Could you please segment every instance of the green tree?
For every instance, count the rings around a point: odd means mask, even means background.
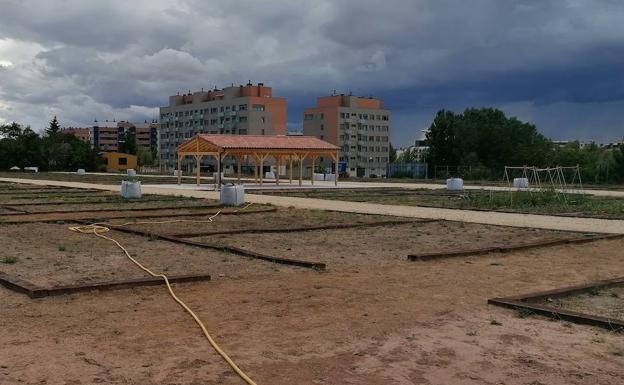
[[[128,132],[123,135],[119,142],[119,152],[128,154],[137,155],[138,147],[135,134],[131,133],[132,132]]]
[[[151,150],[144,147],[139,147],[137,153],[137,161],[139,166],[150,166],[154,165],[154,156]]]
[[[22,133],[23,129],[21,125],[15,122],[10,123],[12,124],[6,124],[0,125],[0,135],[5,138],[15,138],[19,137]]]
[[[539,133],[534,125],[520,121],[515,118],[507,118],[502,111],[490,108],[468,109],[461,114],[455,114],[450,111],[442,110],[438,112],[426,135],[426,142],[429,147],[427,160],[430,166],[469,166],[473,168],[484,168],[489,169],[491,175],[502,175],[502,170],[505,165],[546,165],[548,154],[552,147],[551,142]]]
[[[45,131],[47,136],[52,136],[60,132],[60,126],[59,124],[56,116],[55,115],[51,121],[50,120],[49,126]]]
[[[396,150],[390,142],[389,147],[389,162],[392,163],[396,162],[397,160],[397,154]]]
[[[624,145],[620,145],[620,146],[612,150],[613,168],[612,176],[616,180],[621,182],[624,181]]]
[[[426,134],[426,143],[429,148],[428,155],[428,162],[434,165],[454,165],[459,163],[457,144],[458,117],[451,111],[442,110],[437,113],[435,118]]]

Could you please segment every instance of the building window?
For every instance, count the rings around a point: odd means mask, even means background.
[[[242,104],[238,106],[238,109],[241,111],[247,110],[247,106],[246,104]]]
[[[127,165],[127,158],[119,158],[118,160],[118,164],[121,165]]]
[[[324,124],[321,124],[320,126],[320,130],[324,130]]]
[[[305,114],[304,116],[304,120],[309,121],[309,120],[313,120],[314,119],[314,115],[312,114]]]
[[[265,123],[265,118],[263,115],[261,118],[261,123]]]
[[[261,135],[265,135],[265,129],[262,129],[261,131]]]
[[[218,112],[218,110],[215,106],[215,108],[211,108],[210,111],[211,114],[214,114]]]
[[[240,116],[238,119],[238,121],[242,123],[243,122],[247,122],[247,117],[245,116]]]
[[[255,111],[265,111],[265,106],[261,104],[253,104],[252,108],[254,112]]]

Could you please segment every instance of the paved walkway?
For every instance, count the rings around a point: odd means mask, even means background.
[[[389,215],[403,217],[438,219],[476,223],[531,228],[539,228],[543,229],[624,234],[624,220],[612,220],[585,218],[574,218],[551,216],[462,210],[408,206],[384,205],[380,204],[279,196],[246,194],[246,202],[272,204],[276,206],[339,211],[358,213]],[[110,191],[119,191],[120,186],[85,183],[11,178],[0,178],[0,181],[56,186],[96,189]],[[219,193],[214,191],[199,191],[191,189],[182,189],[152,185],[142,187],[144,193],[186,196],[210,199],[219,199]]]
[[[420,189],[446,189],[446,184],[416,182],[412,183],[408,182],[373,182],[343,181],[339,180],[338,187],[336,187],[333,181],[315,181],[313,186],[310,180],[307,178],[303,180],[303,188],[333,188],[358,189],[373,188],[377,189],[381,188]],[[292,185],[288,183],[288,178],[280,177],[280,185],[276,186],[274,180],[265,179],[263,187],[254,183],[253,178],[245,177],[241,181],[249,184],[245,189],[256,190],[254,189],[299,188],[298,180],[294,179]],[[624,198],[624,190],[612,190],[584,189],[583,193],[599,196]],[[483,185],[472,185],[464,185],[464,189],[469,190],[508,191],[517,191],[517,188],[503,186]],[[143,178],[172,178],[172,187],[177,186],[176,176],[167,175],[138,174],[137,176]],[[184,187],[185,190],[197,186],[193,184],[197,177],[186,175],[182,177],[188,185]],[[209,186],[214,185],[214,178],[203,176],[200,178]],[[237,178],[225,176],[223,182],[236,182]],[[112,173],[106,173],[90,172],[89,175],[97,175],[110,176]],[[75,172],[53,172],[61,174],[75,174]],[[574,193],[580,193],[581,191],[571,189],[567,192]],[[123,174],[112,174],[115,175],[125,175]]]

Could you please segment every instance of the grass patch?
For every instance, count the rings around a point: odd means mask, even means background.
[[[15,257],[6,256],[0,260],[3,264],[14,264],[19,260]]]

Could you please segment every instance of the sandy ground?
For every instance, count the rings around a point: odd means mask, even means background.
[[[54,205],[50,206],[42,205],[26,205],[16,206],[15,208],[28,211],[30,213],[44,213],[60,211],[78,211],[101,210],[127,210],[147,208],[176,208],[201,207],[210,205],[214,206],[217,202],[208,200],[189,200],[188,199],[175,201],[142,201],[122,202],[100,203],[95,204],[91,203],[68,203],[60,205]],[[7,204],[8,208],[14,206]]]
[[[128,228],[170,235],[190,233],[224,231],[233,230],[278,228],[283,229],[342,224],[359,224],[386,221],[400,221],[419,222],[414,219],[372,215],[312,210],[305,210],[289,208],[278,208],[276,212],[256,213],[241,215],[224,215],[216,217],[214,222],[195,222],[193,218],[186,218],[194,221],[171,224],[140,224],[127,226]],[[260,210],[265,206],[251,205],[244,210]],[[123,220],[111,220],[110,223],[118,223]],[[290,235],[291,238],[300,236],[299,235]],[[183,218],[169,218],[174,220]]]
[[[269,234],[249,234],[221,235],[193,238],[198,241],[223,244],[286,258],[314,260],[326,263],[328,269],[340,269],[357,270],[363,266],[376,267],[391,264],[403,263],[409,254],[435,252],[496,246],[524,244],[533,242],[578,237],[578,234],[550,231],[442,221],[380,227],[314,231],[292,234],[285,233]]]
[[[4,222],[16,223],[21,222],[25,223],[35,221],[65,221],[88,220],[99,222],[106,220],[108,218],[116,218],[123,217],[132,220],[138,218],[168,218],[183,214],[193,214],[193,216],[201,214],[207,217],[215,213],[220,210],[224,211],[232,209],[223,209],[219,207],[213,208],[186,208],[166,209],[155,211],[138,211],[128,210],[118,211],[114,210],[108,211],[86,211],[63,213],[43,213],[20,215],[6,215],[0,216],[0,225]]]
[[[337,211],[420,218],[442,219],[475,223],[560,230],[609,233],[624,233],[624,220],[610,220],[587,218],[571,218],[537,215],[484,212],[462,210],[384,205],[358,202],[333,201],[316,199],[246,194],[246,201],[256,203],[266,203],[284,207],[291,207],[310,209],[333,210]],[[211,199],[218,199],[218,193],[211,191],[197,191],[190,189],[181,189],[157,187],[143,187],[143,193],[170,195],[180,195]],[[92,188],[113,191],[118,187],[82,183],[4,178],[0,178],[0,181],[19,182],[41,185]],[[388,187],[402,187],[397,184],[383,183]],[[607,193],[616,193],[611,190]]]
[[[136,267],[112,242],[91,235],[69,232],[68,225],[46,224],[22,224],[24,225],[0,226],[0,243],[4,247],[0,255],[18,258],[15,264],[0,264],[0,271],[20,278],[40,286],[49,286],[122,280],[149,276]],[[234,278],[271,274],[286,268],[282,265],[275,265],[217,251],[182,246],[139,236],[114,232],[108,234],[126,246],[129,252],[156,272],[171,275],[193,275],[208,274],[216,278],[223,276]]]
[[[299,384],[391,384],[494,384],[519,385],[622,384],[624,380],[624,358],[615,354],[624,344],[623,337],[597,328],[558,322],[538,317],[518,318],[512,310],[486,306],[487,298],[548,289],[624,275],[624,263],[620,254],[624,241],[611,240],[578,246],[565,246],[497,256],[479,256],[424,263],[399,262],[385,266],[362,267],[356,271],[332,271],[324,273],[288,269],[268,277],[252,275],[238,279],[224,278],[207,283],[179,285],[178,293],[202,317],[217,340],[258,384],[286,385]],[[243,384],[200,336],[198,329],[160,287],[74,295],[35,300],[0,288],[0,383],[5,384]]]

